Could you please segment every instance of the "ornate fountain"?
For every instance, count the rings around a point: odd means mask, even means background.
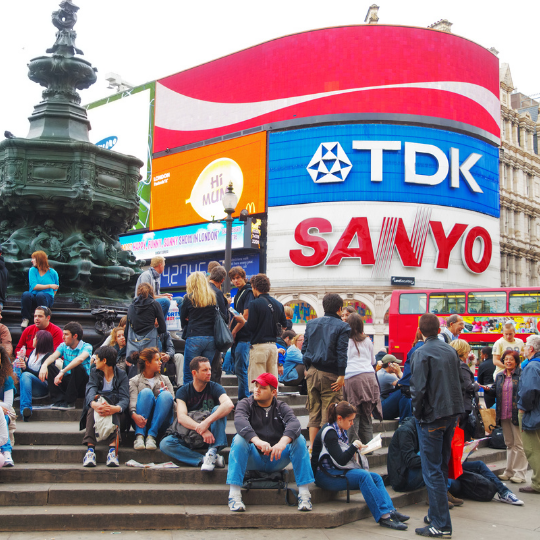
[[[52,21],[57,30],[55,44],[45,52],[51,55],[34,58],[29,64],[29,78],[44,87],[43,98],[29,118],[30,128],[27,138],[9,138],[0,142],[0,240],[10,275],[8,296],[15,301],[28,286],[27,277],[33,251],[42,250],[48,254],[50,264],[59,274],[60,288],[55,302],[85,308],[100,304],[124,304],[133,296],[134,283],[141,270],[132,253],[121,250],[117,237],[135,224],[139,207],[137,189],[142,163],[139,159],[107,150],[90,143],[88,133],[91,127],[77,91],[90,87],[96,80],[96,69],[87,61],[76,56],[84,54],[75,45],[76,33],[73,28],[77,20],[78,7],[69,0],[64,0],[52,15]]]

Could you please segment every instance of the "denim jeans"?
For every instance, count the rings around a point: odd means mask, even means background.
[[[440,530],[451,531],[452,529],[447,497],[448,471],[448,466],[451,450],[451,444],[457,419],[456,417],[445,417],[430,423],[421,423],[416,420],[417,429],[419,440],[423,477],[427,490],[430,504],[428,514],[434,527]]]
[[[44,397],[48,395],[49,391],[47,382],[43,382],[33,374],[27,371],[22,373],[20,380],[20,408],[22,412],[26,408],[32,409],[32,397]]]
[[[389,395],[389,396],[382,401],[383,419],[386,420],[391,420],[399,417],[400,419],[399,423],[401,424],[405,418],[412,416],[412,403],[411,399],[404,396],[400,390],[397,390]]]
[[[374,517],[375,521],[378,522],[383,514],[389,513],[395,510],[391,499],[387,492],[382,479],[380,475],[361,469],[354,469],[347,471],[335,469],[330,469],[328,472],[335,475],[345,473],[351,490],[360,489],[365,501]],[[318,470],[315,477],[315,482],[317,486],[330,491],[341,491],[347,489],[347,484],[345,479],[339,478],[331,478],[325,472]]]
[[[172,457],[177,460],[192,466],[197,466],[202,463],[203,457],[200,453],[187,447],[181,439],[174,435],[169,435],[162,440],[160,444],[160,450],[167,455]],[[226,428],[227,418],[223,417],[212,423],[210,427],[210,432],[214,435],[215,441],[209,448],[215,448],[219,451],[227,446]],[[212,411],[213,414],[219,406],[215,406]]]
[[[488,479],[495,484],[497,491],[501,496],[505,496],[507,493],[511,492],[487,466],[483,461],[465,461],[462,465],[464,471],[474,472]],[[449,480],[450,485],[449,490],[453,496],[459,497],[461,489],[459,478],[456,480]]]
[[[23,319],[33,320],[33,316],[36,306],[45,306],[51,308],[54,303],[54,296],[53,296],[46,292],[39,292],[35,295],[28,291],[24,291],[22,295],[21,302],[21,314]]]
[[[250,395],[249,391],[248,370],[250,351],[251,344],[248,342],[238,342],[235,347],[234,358],[235,371],[238,381],[238,401]]]
[[[185,342],[184,363],[184,385],[193,381],[192,373],[189,366],[192,359],[198,356],[202,356],[206,358],[212,363],[216,350],[213,336],[195,336],[193,337],[188,337]]]
[[[233,485],[242,486],[246,470],[252,470],[270,473],[282,470],[290,463],[292,463],[297,486],[300,486],[315,482],[314,479],[307,448],[305,438],[301,435],[286,446],[279,460],[270,461],[270,455],[264,455],[260,453],[254,444],[246,441],[244,438],[237,434],[233,440],[229,457],[227,481],[226,484]]]
[[[160,305],[162,309],[164,317],[166,320],[170,305],[170,301],[168,298],[164,297],[165,298],[157,298],[156,300]]]
[[[404,489],[399,491],[407,492],[416,490],[421,488],[425,486],[423,478],[422,470],[421,468],[411,469],[409,468],[407,472],[408,475],[407,480],[407,484]]]
[[[147,419],[146,427],[142,428],[135,425],[135,434],[150,435],[156,438],[160,430],[163,431],[171,425],[173,420],[173,405],[174,399],[170,392],[164,390],[155,398],[153,391],[148,388],[144,388],[139,394],[137,398],[136,413]]]

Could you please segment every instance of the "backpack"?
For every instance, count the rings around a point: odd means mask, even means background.
[[[492,431],[490,437],[489,435],[488,444],[491,448],[500,449],[506,449],[507,447],[504,438],[503,434],[502,427],[495,427]]]
[[[283,489],[285,492],[285,498],[287,505],[292,506],[297,504],[298,495],[296,491],[288,486],[288,471],[285,469],[269,473],[255,470],[246,471],[242,488],[247,490],[254,489],[277,489],[279,494]],[[290,494],[294,495],[293,502],[290,502],[289,497]]]
[[[440,332],[442,333],[438,334],[442,336],[445,343],[449,344],[451,340],[450,339],[448,335],[444,332]]]
[[[469,471],[464,471],[462,475],[458,478],[461,487],[459,492],[459,496],[476,501],[486,502],[491,501],[497,492],[497,489],[494,483],[487,478],[477,473]]]

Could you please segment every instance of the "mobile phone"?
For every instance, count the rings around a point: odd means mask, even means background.
[[[230,305],[229,310],[234,316],[236,316],[240,315],[239,312],[238,312],[231,306]]]

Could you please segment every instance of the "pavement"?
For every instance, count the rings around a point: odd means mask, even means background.
[[[256,536],[257,540],[275,539],[277,535],[286,535],[288,540],[349,540],[359,534],[364,538],[393,539],[409,539],[420,538],[415,535],[414,528],[423,526],[423,518],[427,511],[427,506],[422,502],[399,510],[411,516],[408,530],[403,532],[392,531],[381,527],[371,518],[362,520],[332,529],[271,530],[239,529],[194,531],[190,530],[164,531],[128,531],[124,532],[96,531],[81,532],[71,531],[35,533],[0,533],[0,540],[103,540],[107,538],[114,540],[251,540]],[[539,517],[540,495],[519,493],[516,485],[514,492],[526,503],[521,507],[503,504],[495,500],[488,502],[466,501],[463,506],[454,508],[451,512],[453,528],[453,538],[481,540],[507,540],[512,537],[521,540],[540,540],[540,522]],[[152,507],[148,507],[149,515],[152,511]]]

